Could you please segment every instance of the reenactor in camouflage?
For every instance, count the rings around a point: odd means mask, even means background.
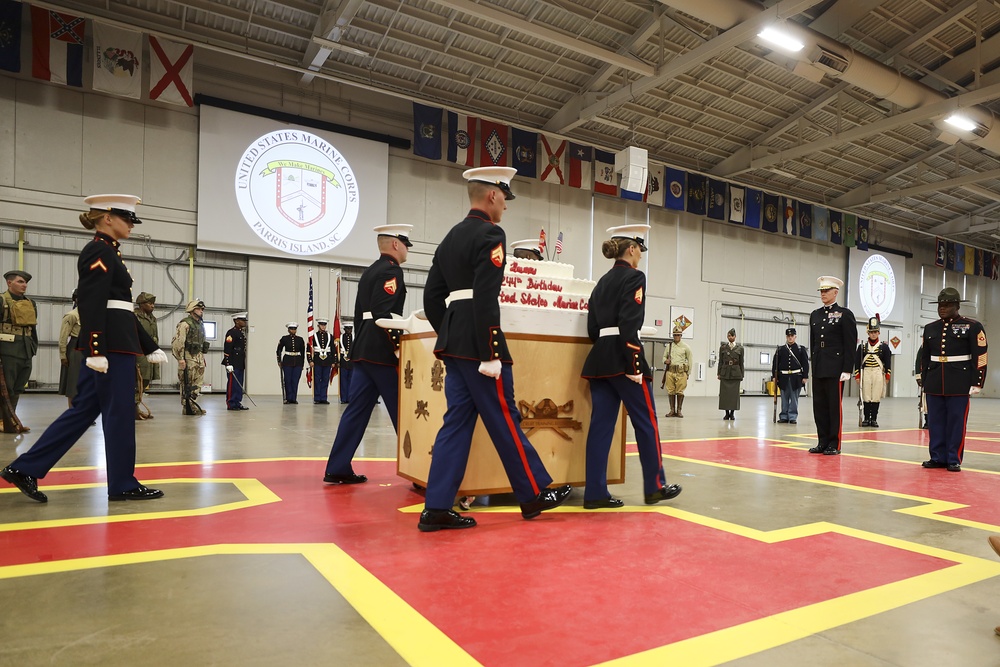
[[[202,384],[206,365],[205,356],[210,346],[206,338],[203,320],[205,305],[202,300],[191,300],[186,307],[187,316],[179,322],[172,343],[172,353],[178,361],[178,378],[180,383],[182,414],[189,415],[201,415],[207,413],[197,402]]]
[[[141,292],[136,299],[136,307],[134,311],[140,326],[150,337],[158,345],[158,324],[154,312],[156,296],[147,292]],[[136,420],[142,420],[154,417],[150,411],[143,412],[140,408],[142,394],[147,391],[152,381],[160,379],[160,372],[159,365],[150,363],[144,354],[137,358],[137,366],[141,379],[141,387],[137,383],[136,398]]]

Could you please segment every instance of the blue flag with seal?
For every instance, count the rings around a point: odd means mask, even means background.
[[[667,167],[665,171],[665,194],[664,207],[670,209],[683,211],[685,207],[686,183],[686,172],[675,168]]]
[[[797,212],[799,224],[799,236],[805,238],[813,238],[813,205],[802,202],[798,202]]]
[[[856,246],[859,250],[868,251],[869,247],[869,220],[865,219],[859,218],[857,223]]]
[[[843,241],[843,215],[841,211],[831,210],[829,214],[830,220],[830,242],[836,245],[841,245]]]
[[[707,180],[705,176],[689,173],[687,176],[687,205],[686,210],[691,213],[698,215],[705,215],[706,211],[707,187]]]
[[[956,252],[955,243],[951,241],[946,241],[946,257],[945,266],[946,270],[955,270],[956,256]]]
[[[726,183],[724,182],[709,178],[708,183],[707,208],[707,214],[709,218],[717,220],[725,220],[726,196]]]
[[[20,72],[21,64],[22,4],[11,0],[0,0],[0,69],[13,72]]]
[[[442,156],[442,123],[443,109],[424,105],[413,102],[413,151],[415,155],[434,160],[440,160]]]
[[[536,152],[538,141],[538,133],[513,127],[511,131],[512,166],[516,169],[519,176],[530,178],[537,178]]]
[[[778,196],[765,193],[763,196],[763,213],[762,228],[766,231],[775,233],[778,231],[779,205],[779,198]]]
[[[761,226],[761,214],[763,194],[761,191],[747,188],[745,198],[745,207],[744,226],[757,229]]]
[[[825,207],[817,206],[813,206],[813,239],[820,241],[830,241],[830,211]]]

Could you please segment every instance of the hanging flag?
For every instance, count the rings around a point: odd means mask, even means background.
[[[844,215],[843,224],[843,245],[847,247],[855,247],[856,241],[857,215],[848,213]]]
[[[307,357],[306,364],[306,372],[307,386],[312,387],[312,369],[309,365],[308,361],[312,359],[313,351],[314,317],[313,279],[311,270],[309,272],[309,288],[307,314],[307,320],[306,353]]]
[[[954,242],[946,241],[946,255],[945,266],[946,270],[955,270],[955,263],[956,255]]]
[[[13,72],[20,72],[21,62],[22,4],[13,0],[0,0],[0,69]]]
[[[593,169],[593,147],[570,143],[568,149],[568,185],[575,188],[591,190],[593,181],[592,173]]]
[[[441,137],[443,109],[413,102],[413,151],[415,155],[429,159],[438,160],[442,158],[442,148]],[[154,39],[151,35],[150,39],[151,45]]]
[[[957,272],[964,273],[965,261],[965,244],[956,243],[954,247],[954,252],[955,256],[954,263],[954,270]]]
[[[509,153],[508,146],[508,126],[481,119],[480,126],[481,143],[480,148],[480,166],[507,166]]]
[[[996,253],[992,253],[991,266],[991,279],[997,281],[1000,276],[1000,254]]]
[[[332,340],[334,347],[339,340],[340,342],[341,332],[341,320],[340,316],[341,306],[341,273],[338,269],[336,281],[336,302]],[[338,354],[338,363],[334,365],[331,375],[331,383],[333,378],[339,371],[340,360]]]
[[[984,276],[983,269],[984,250],[977,248],[976,251],[975,258],[974,275],[980,276]]]
[[[705,176],[689,173],[687,176],[687,197],[686,210],[691,213],[698,215],[705,215],[706,209],[707,185]]]
[[[474,142],[476,134],[476,118],[452,112],[448,112],[449,133],[448,138],[448,161],[470,167],[475,165],[474,155],[475,149]]]
[[[544,256],[546,252],[546,235],[544,229],[545,228],[541,228],[539,239],[539,249]]]
[[[614,166],[614,154],[596,149],[594,151],[595,160],[594,177],[594,192],[616,196],[618,191]]]
[[[858,249],[864,251],[868,252],[869,235],[870,231],[869,226],[869,220],[865,219],[859,218],[857,222],[857,227],[856,244]]]
[[[965,260],[964,267],[966,275],[974,275],[975,261],[975,248],[967,245],[965,249]]]
[[[708,178],[707,205],[707,214],[710,219],[721,220],[725,220],[726,188],[726,183],[714,179]]]
[[[798,224],[796,214],[796,201],[787,197],[782,197],[782,230],[785,235],[798,235]]]
[[[664,207],[664,165],[650,163],[649,167],[647,183],[646,200],[650,206]]]
[[[819,206],[813,206],[813,221],[814,239],[821,241],[830,241],[830,212],[827,208]]]
[[[686,191],[686,172],[678,169],[667,167],[665,171],[665,182],[666,182],[664,206],[669,209],[682,211],[685,209]]]
[[[557,256],[561,254],[563,247],[563,233],[564,232],[560,231],[557,236],[554,248],[555,248],[555,253]]]
[[[831,210],[829,214],[830,218],[830,228],[831,232],[830,239],[831,243],[838,245],[842,245],[843,239],[843,214],[839,211]]]
[[[947,252],[945,240],[936,236],[936,243],[935,266],[941,268],[945,268]]]
[[[540,133],[539,138],[541,146],[539,157],[541,174],[539,178],[544,182],[566,184],[566,179],[564,175],[565,166],[564,155],[567,150],[568,142]]]
[[[982,270],[982,275],[987,278],[992,278],[992,253],[989,251],[983,251]]]
[[[94,22],[94,54],[93,89],[128,98],[137,99],[141,97],[142,58],[141,32],[118,28],[98,22]]]
[[[82,87],[83,57],[85,30],[85,19],[67,14],[53,12],[33,5],[31,9],[32,29],[32,76],[41,79],[60,84]]]
[[[745,216],[745,188],[730,185],[729,190],[729,207],[730,211],[729,220],[734,223],[743,225]]]
[[[193,107],[193,61],[194,45],[176,43],[149,35],[150,53],[150,99],[172,104]],[[440,110],[438,110],[438,131],[440,134]],[[438,139],[438,158],[440,158],[440,139]]]
[[[520,176],[533,179],[537,177],[537,165],[536,161],[538,138],[538,133],[520,129],[516,127],[511,127],[511,136],[512,165]]]
[[[778,232],[779,204],[779,200],[778,196],[764,193],[763,198],[763,206],[762,211],[763,215],[762,228],[766,231],[774,233]]]
[[[797,211],[799,224],[799,236],[805,238],[813,238],[813,205],[798,201]]]
[[[757,229],[761,227],[761,218],[763,198],[763,192],[753,189],[747,189],[745,197],[745,204],[746,212],[744,218],[744,225],[747,227]]]

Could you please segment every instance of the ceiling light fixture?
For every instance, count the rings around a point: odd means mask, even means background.
[[[965,116],[958,113],[955,113],[945,119],[945,122],[958,129],[968,132],[972,132],[976,130],[978,126],[974,121]]]
[[[794,52],[801,51],[804,47],[804,43],[795,37],[779,28],[774,26],[769,26],[756,35],[766,42],[787,51]]]
[[[321,37],[313,37],[312,42],[325,49],[344,52],[363,57],[368,57],[371,55],[368,52],[341,44]]]

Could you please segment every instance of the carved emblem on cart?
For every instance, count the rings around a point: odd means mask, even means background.
[[[409,459],[412,452],[412,447],[410,435],[409,431],[406,431],[404,436],[403,449],[404,458]]]
[[[418,400],[416,405],[415,414],[415,418],[418,419],[422,417],[427,421],[429,420],[428,401]]]
[[[411,389],[413,382],[413,369],[410,360],[407,360],[406,365],[404,369],[404,385],[406,389]]]
[[[441,391],[443,387],[444,377],[444,367],[441,361],[438,359],[433,364],[431,372],[431,382],[432,390],[437,391]]]
[[[540,429],[550,429],[554,431],[565,440],[572,440],[571,436],[567,434],[564,430],[581,430],[582,423],[570,417],[559,417],[560,414],[572,415],[575,403],[571,400],[562,405],[558,405],[551,398],[546,398],[533,404],[523,400],[518,402],[518,408],[522,418],[522,427],[526,435],[530,435],[534,431]]]

